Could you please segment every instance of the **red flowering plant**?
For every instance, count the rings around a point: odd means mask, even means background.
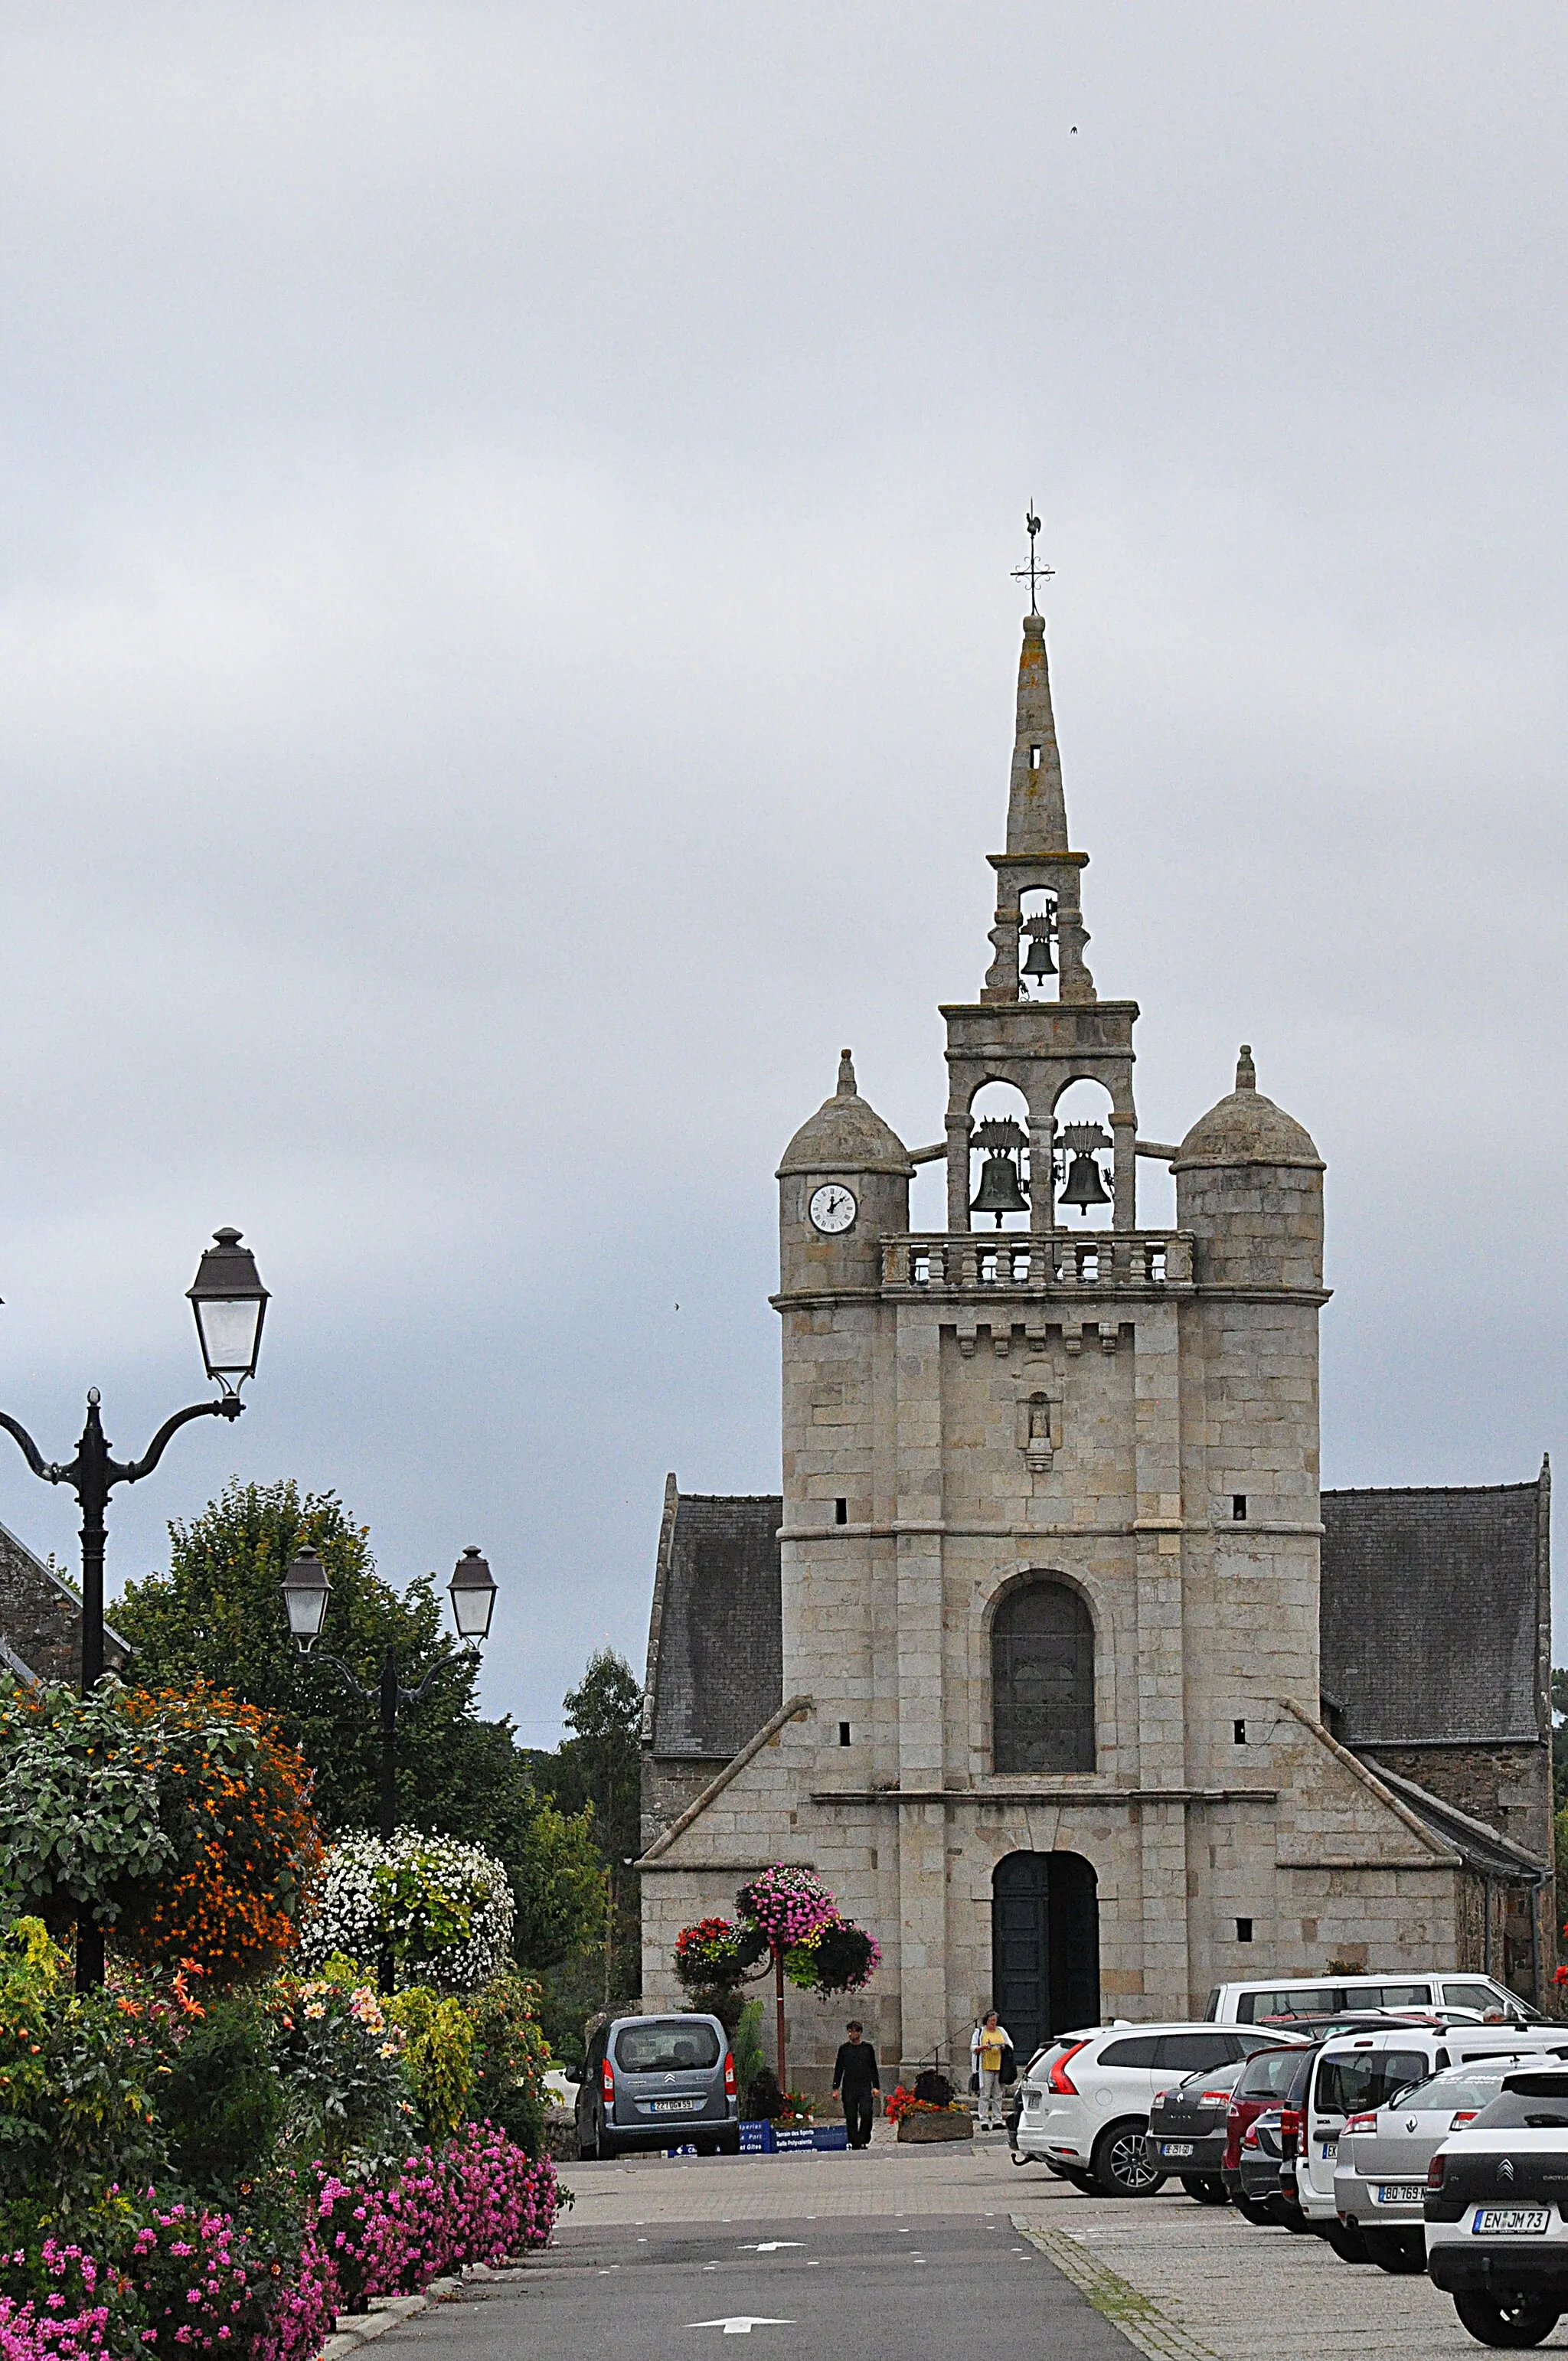
[[[679,1931],[675,1946],[675,1971],[682,1983],[691,1990],[717,1989],[740,1982],[743,1971],[737,1929],[731,1921],[718,1916],[709,1916]]]

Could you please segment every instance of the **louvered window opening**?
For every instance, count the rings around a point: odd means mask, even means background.
[[[1063,1584],[1042,1580],[1029,1584],[1005,1598],[993,1618],[992,1642],[994,1768],[997,1773],[1074,1773],[1094,1769],[1094,1647],[1092,1620],[1080,1597]]]

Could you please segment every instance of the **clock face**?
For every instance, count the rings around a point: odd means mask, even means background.
[[[829,1235],[842,1234],[852,1226],[858,1213],[857,1200],[851,1191],[842,1183],[833,1182],[819,1186],[811,1196],[808,1209],[811,1221],[820,1232]]]

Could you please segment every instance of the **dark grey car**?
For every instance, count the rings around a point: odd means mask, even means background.
[[[576,2114],[579,2154],[588,2160],[694,2143],[699,2153],[740,2152],[739,2108],[734,2064],[724,2028],[718,2018],[691,2013],[612,2019],[594,2029],[583,2070],[568,2070],[577,2081]]]

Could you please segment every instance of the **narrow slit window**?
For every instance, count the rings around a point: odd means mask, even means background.
[[[848,1521],[848,1502],[846,1498],[838,1498],[835,1501],[835,1522],[839,1525],[845,1525]]]
[[[1232,1503],[1233,1521],[1245,1521],[1247,1518],[1247,1496],[1244,1494],[1233,1495]]]
[[[1254,1938],[1254,1920],[1249,1917],[1237,1917],[1235,1921],[1237,1943],[1252,1944]]]
[[[1042,758],[1042,748],[1037,742],[1030,745],[1030,767],[1032,771],[1036,771],[1041,767]]]
[[[1245,1746],[1247,1742],[1245,1719],[1235,1719],[1233,1725],[1234,1741],[1237,1746]]]
[[[840,1747],[847,1748],[851,1744],[851,1726],[848,1720],[840,1720],[839,1724],[839,1743]]]

